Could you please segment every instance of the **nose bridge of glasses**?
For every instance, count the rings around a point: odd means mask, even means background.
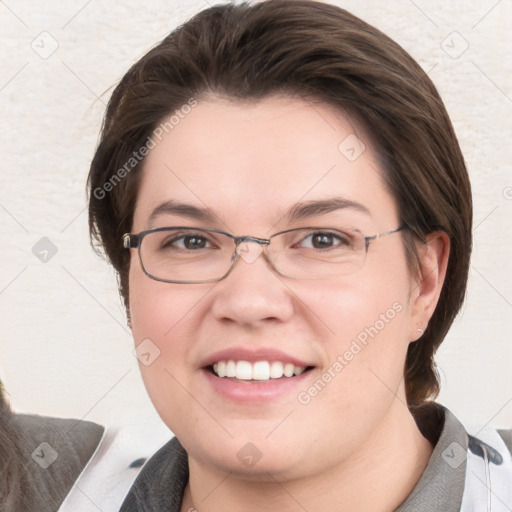
[[[259,256],[263,251],[263,247],[270,245],[270,240],[266,239],[249,236],[236,237],[235,242],[236,247],[235,250],[236,254],[241,258],[247,263],[253,263]]]

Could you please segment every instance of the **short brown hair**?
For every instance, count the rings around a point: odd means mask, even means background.
[[[254,101],[277,93],[319,100],[347,113],[361,122],[376,145],[387,183],[397,202],[401,223],[406,227],[404,241],[411,272],[417,272],[417,253],[413,242],[441,229],[450,236],[451,250],[445,282],[437,308],[421,340],[409,345],[405,370],[407,400],[410,407],[418,406],[440,391],[433,356],[462,305],[465,293],[471,248],[472,206],[470,183],[462,154],[444,105],[433,83],[411,56],[383,33],[342,9],[332,5],[305,0],[270,0],[253,5],[220,5],[206,9],[175,30],[131,67],[114,91],[108,105],[99,145],[91,165],[88,183],[90,195],[89,222],[92,239],[102,247],[119,276],[120,293],[128,306],[128,288],[129,252],[122,248],[122,235],[130,231],[143,161],[134,160],[126,167],[134,152],[143,147],[162,119],[194,98],[198,100],[212,94],[237,100]]]

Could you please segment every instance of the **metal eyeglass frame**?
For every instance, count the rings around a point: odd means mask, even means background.
[[[150,229],[142,231],[138,233],[126,233],[122,236],[124,249],[137,249],[141,266],[145,274],[151,279],[162,282],[180,284],[198,284],[218,282],[224,279],[230,274],[234,267],[240,256],[238,248],[243,242],[253,242],[265,246],[269,246],[273,237],[290,232],[309,229],[320,231],[324,230],[333,231],[339,231],[338,229],[322,227],[308,227],[294,228],[278,232],[272,235],[267,239],[250,236],[236,236],[227,232],[218,229],[187,226],[170,226]],[[143,238],[147,235],[155,232],[172,231],[175,230],[196,230],[213,233],[221,234],[230,238],[234,241],[235,245],[231,265],[225,274],[219,278],[204,280],[194,280],[190,281],[162,279],[150,274],[146,269],[142,260],[140,249]],[[365,248],[365,255],[368,251],[369,243],[375,240],[404,230],[406,226],[402,225],[397,229],[369,236],[364,236]],[[272,269],[280,275],[287,277],[292,277],[279,271],[275,266],[268,254],[264,251],[263,253],[265,258],[270,265]]]

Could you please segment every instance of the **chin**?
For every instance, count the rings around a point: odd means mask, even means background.
[[[218,471],[231,474],[232,477],[255,482],[286,481],[295,479],[299,477],[298,468],[303,467],[298,460],[294,461],[289,459],[283,460],[284,453],[269,453],[264,450],[261,454],[259,460],[257,454],[251,462],[248,455],[239,458],[238,456],[228,458],[224,456],[215,457],[217,454],[209,453],[205,455],[208,465]]]

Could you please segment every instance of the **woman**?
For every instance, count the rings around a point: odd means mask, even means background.
[[[463,158],[441,98],[428,77],[408,54],[382,33],[339,8],[321,3],[273,0],[253,5],[222,5],[205,10],[172,33],[131,68],[114,91],[107,110],[102,137],[91,166],[89,218],[92,236],[101,244],[118,274],[146,388],[161,418],[177,436],[146,464],[120,510],[328,510],[403,511],[507,510],[510,504],[511,459],[499,434],[484,429],[472,437],[450,412],[432,401],[439,389],[433,356],[463,303],[471,248],[471,190]]]

